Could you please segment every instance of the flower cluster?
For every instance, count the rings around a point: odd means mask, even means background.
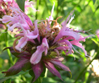
[[[80,32],[69,28],[70,23],[74,17],[73,18],[72,14],[69,15],[66,21],[65,21],[61,24],[60,24],[56,21],[61,17],[59,17],[55,20],[53,20],[52,13],[53,15],[54,5],[52,9],[51,15],[48,19],[39,21],[40,20],[35,20],[32,24],[32,22],[28,16],[23,12],[20,9],[17,4],[14,0],[11,1],[13,2],[9,2],[9,0],[7,0],[9,4],[7,4],[7,5],[9,9],[9,13],[5,12],[6,11],[2,9],[2,10],[5,14],[0,20],[4,25],[5,23],[8,28],[8,30],[13,32],[14,30],[18,33],[15,35],[16,39],[13,44],[13,49],[12,47],[8,47],[13,55],[14,55],[18,58],[19,58],[15,65],[11,67],[8,71],[4,72],[5,74],[6,72],[6,76],[18,74],[22,69],[26,68],[25,69],[33,68],[32,69],[35,75],[35,77],[34,81],[40,76],[43,71],[45,67],[52,73],[57,76],[61,79],[61,75],[60,74],[54,66],[54,65],[58,67],[64,69],[62,70],[68,71],[70,72],[69,68],[61,63],[60,56],[61,51],[63,51],[67,54],[66,55],[73,53],[74,45],[80,48],[84,51],[85,55],[87,55],[87,53],[84,48],[80,42],[80,41],[84,41],[85,39],[84,37],[80,35]],[[3,4],[5,2],[1,0]],[[25,66],[28,65],[29,67],[29,68]],[[28,7],[27,4],[26,7]],[[27,2],[29,3],[28,0]]]

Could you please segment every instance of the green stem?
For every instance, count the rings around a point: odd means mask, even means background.
[[[94,57],[84,69],[82,69],[75,81],[74,83],[76,83],[81,76],[83,75],[84,71],[86,71],[89,66],[92,62],[99,54],[99,50],[98,50],[96,55]]]
[[[39,2],[39,0],[37,0],[36,5],[36,10],[38,10]],[[36,14],[35,19],[37,19],[38,13],[37,11]]]
[[[9,61],[13,66],[13,62],[10,50],[8,48],[7,51],[9,57]],[[6,47],[9,47],[8,38],[7,28],[5,31],[6,35],[5,39],[6,45]]]
[[[48,73],[48,69],[46,68],[45,74],[45,78],[46,78]]]
[[[47,10],[49,10],[47,3],[47,2],[48,1],[44,0]]]
[[[59,0],[57,0],[57,11],[55,19],[58,17],[58,16],[59,9],[58,11],[59,4]]]

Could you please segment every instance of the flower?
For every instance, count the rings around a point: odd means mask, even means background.
[[[32,66],[32,69],[35,75],[35,77],[34,81],[40,76],[43,71],[45,67],[48,68],[49,71],[61,79],[62,79],[60,74],[54,66],[54,65],[59,67],[66,71],[68,71],[70,72],[69,68],[67,66],[63,65],[59,59],[61,51],[63,51],[67,54],[66,55],[73,53],[73,51],[74,45],[78,47],[82,48],[83,52],[84,50],[85,55],[87,55],[87,52],[86,51],[80,42],[80,41],[84,41],[84,40],[86,37],[81,36],[79,31],[74,30],[70,28],[69,27],[70,23],[73,19],[72,13],[68,16],[67,20],[66,20],[61,24],[60,24],[56,21],[61,17],[59,17],[55,20],[53,20],[52,13],[53,15],[54,5],[52,9],[51,15],[48,19],[40,21],[36,20],[35,20],[33,24],[29,17],[20,10],[19,7],[9,7],[11,11],[11,14],[9,15],[4,15],[0,21],[2,21],[2,23],[6,23],[9,30],[13,32],[14,29],[17,29],[18,34],[17,34],[14,36],[18,38],[14,41],[13,45],[13,49],[12,47],[9,48],[12,54],[19,58],[15,65],[11,67],[8,71],[4,72],[5,74],[6,72],[6,76],[18,74],[22,69],[26,68],[27,70],[26,65],[32,65],[28,68],[30,69]],[[56,55],[52,55],[53,51],[55,54]],[[53,25],[52,23],[53,21]]]

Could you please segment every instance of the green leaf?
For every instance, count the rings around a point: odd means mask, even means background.
[[[5,77],[5,75],[0,72],[0,83],[2,83],[6,80],[12,78],[16,77],[14,76]]]
[[[2,83],[6,80],[12,77],[2,77],[4,78],[0,78],[0,83]]]
[[[94,13],[95,9],[95,8],[92,1],[90,1],[89,5]]]
[[[14,75],[18,73],[27,66],[24,65],[28,65],[26,64],[30,61],[29,60],[24,58],[20,58],[15,64],[15,65],[11,67],[8,71],[2,73],[6,73],[6,76],[9,76]]]
[[[52,78],[49,77],[47,78],[43,78],[43,82],[41,83],[56,83],[57,81],[51,77]]]
[[[93,0],[93,4],[95,4],[96,0]]]
[[[99,8],[99,4],[96,8],[97,11]]]
[[[76,8],[80,13],[82,10],[82,9],[79,4]]]
[[[24,12],[24,10],[25,0],[16,0],[17,3],[21,10]]]
[[[29,70],[29,74],[33,77],[35,77],[33,70],[31,70],[33,69]]]

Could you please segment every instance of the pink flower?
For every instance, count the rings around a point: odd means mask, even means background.
[[[5,22],[9,30],[13,32],[14,29],[17,29],[18,34],[15,35],[15,37],[19,37],[14,41],[13,48],[9,48],[14,55],[19,59],[14,66],[10,68],[7,72],[3,72],[6,73],[6,76],[17,74],[19,72],[24,68],[26,69],[25,66],[26,64],[31,65],[29,68],[29,70],[32,66],[32,69],[35,75],[35,77],[34,81],[40,76],[43,71],[43,67],[46,67],[50,72],[58,77],[62,80],[61,76],[57,69],[54,66],[54,65],[66,71],[68,71],[70,72],[69,68],[67,66],[63,65],[59,59],[61,51],[63,51],[67,54],[66,55],[73,53],[73,51],[74,45],[80,48],[84,51],[85,55],[87,55],[87,53],[86,51],[80,42],[81,41],[86,41],[84,40],[88,37],[84,37],[80,35],[80,31],[74,30],[70,28],[69,29],[70,23],[73,19],[72,13],[68,16],[67,20],[66,20],[61,24],[60,24],[57,22],[58,18],[55,20],[53,20],[52,13],[53,15],[54,5],[52,9],[51,15],[49,18],[49,19],[37,22],[39,21],[35,20],[33,24],[29,17],[20,10],[17,4],[12,1],[11,3],[13,7],[12,7],[9,5],[10,10],[12,11],[11,14],[12,15],[4,15],[0,21],[5,24]],[[27,0],[25,4],[26,4],[26,7],[31,7],[28,5],[32,3],[27,1],[30,1],[28,0]],[[52,54],[54,53],[55,55]],[[14,5],[15,3],[15,7]]]
[[[29,19],[29,17],[27,17],[28,16],[23,13],[21,11],[15,8],[13,8],[11,7],[10,9],[12,9],[13,12],[13,15],[11,16],[10,15],[4,15],[2,19],[0,19],[0,21],[2,21],[3,23],[8,23],[7,26],[8,26],[8,30],[13,31],[13,29],[17,27],[17,28],[20,28],[20,23],[22,27],[24,27],[24,29],[29,29],[30,27],[29,26],[32,26],[33,24],[32,24],[31,20]],[[8,22],[9,22],[9,23]]]

